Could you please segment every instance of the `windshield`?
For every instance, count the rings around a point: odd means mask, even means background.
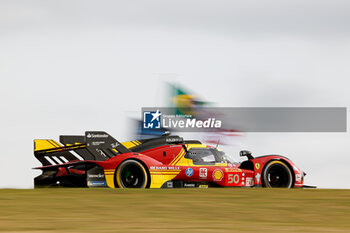
[[[227,156],[225,154],[223,151],[218,151],[217,149],[211,148],[191,148],[184,157],[193,160],[193,164],[198,165],[213,165],[216,163],[232,163],[231,159]]]
[[[216,150],[217,154],[218,152],[218,157],[220,157],[220,160],[226,163],[234,163],[234,162],[230,157],[225,154],[225,152]]]

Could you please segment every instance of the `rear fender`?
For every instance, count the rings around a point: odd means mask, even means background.
[[[115,173],[122,162],[132,159],[138,161],[143,164],[146,169],[147,173],[149,177],[149,182],[147,185],[148,188],[150,186],[151,178],[149,171],[150,167],[153,166],[162,166],[163,164],[156,160],[148,156],[141,154],[131,152],[133,153],[129,153],[121,154],[110,159],[105,161],[95,161],[95,164],[101,166],[104,170],[106,182],[108,187],[113,188],[117,187],[117,184],[115,178]]]

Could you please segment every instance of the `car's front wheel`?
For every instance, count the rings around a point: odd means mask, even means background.
[[[274,188],[291,188],[293,184],[293,177],[291,171],[287,165],[284,162],[276,160],[270,162],[265,166],[262,178],[263,180],[263,184],[265,187]]]
[[[120,189],[121,188],[146,188],[148,180],[148,177],[147,172],[144,166],[139,162],[135,160],[127,160],[123,162],[122,162],[118,168],[116,174],[116,181]]]

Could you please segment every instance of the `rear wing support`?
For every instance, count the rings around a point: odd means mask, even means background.
[[[53,165],[58,165],[73,161],[81,161],[88,160],[103,161],[122,153],[132,152],[118,141],[104,131],[86,131],[84,136],[60,136],[60,141],[63,145],[53,140],[46,139],[42,140],[34,140],[34,152],[35,156],[44,166]]]
[[[86,131],[85,134],[85,140],[88,151],[98,157],[102,156],[106,157],[110,157],[111,153],[114,156],[120,153],[125,153],[132,152],[128,149],[118,141],[104,131]]]

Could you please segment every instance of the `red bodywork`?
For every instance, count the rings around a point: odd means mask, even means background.
[[[274,155],[263,156],[254,158],[249,156],[247,161],[240,163],[232,163],[225,160],[219,162],[198,164],[194,159],[189,157],[188,155],[192,149],[200,151],[209,150],[215,154],[220,151],[210,146],[203,145],[199,143],[194,144],[188,143],[170,143],[166,145],[156,146],[150,149],[134,152],[121,153],[103,161],[89,160],[74,160],[62,164],[39,167],[43,172],[43,176],[46,172],[55,171],[53,179],[55,182],[59,182],[73,175],[79,177],[82,186],[89,186],[94,187],[96,183],[113,188],[118,186],[116,179],[117,171],[120,164],[127,160],[135,160],[141,163],[145,168],[149,177],[147,187],[154,188],[193,187],[260,187],[266,187],[262,177],[268,164],[274,161],[278,161],[288,167],[292,177],[292,182],[290,187],[302,187],[305,173],[300,170],[294,163],[284,156]],[[104,181],[96,181],[89,179],[89,170],[96,167],[100,168],[101,173],[92,173],[91,177],[103,177]],[[55,151],[67,150],[67,147],[58,147]]]
[[[187,182],[207,182],[225,187],[256,187],[263,186],[261,176],[265,166],[269,161],[276,160],[282,161],[288,165],[291,169],[293,176],[294,187],[303,187],[303,172],[299,169],[288,159],[282,156],[274,155],[258,157],[250,160],[249,161],[254,169],[250,170],[241,168],[241,164],[235,163],[228,163],[224,165],[198,165],[194,166],[170,165],[168,164],[177,156],[169,156],[165,159],[162,151],[166,151],[166,153],[176,155],[181,151],[183,145],[173,146],[165,146],[138,153],[134,153],[134,152],[122,154],[105,161],[86,161],[100,166],[105,170],[116,170],[121,162],[130,159],[141,161],[147,168],[150,171],[159,170],[166,171],[181,170],[172,180],[177,180]],[[67,170],[60,166],[58,176],[63,176],[68,175],[66,171]],[[83,171],[72,168],[68,168],[70,173],[81,174],[85,172]],[[193,170],[193,174],[187,176],[186,171],[189,168]],[[186,187],[192,187],[190,183]],[[72,163],[79,161],[72,161]],[[165,183],[168,180],[164,180]]]

